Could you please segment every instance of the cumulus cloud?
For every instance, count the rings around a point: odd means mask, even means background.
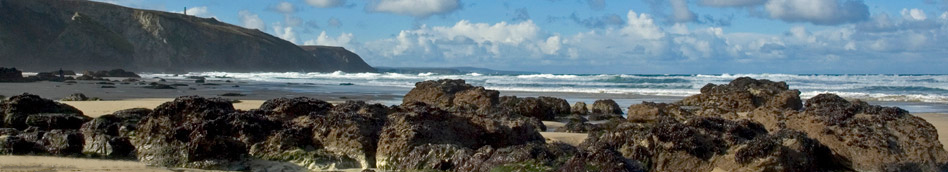
[[[621,29],[621,31],[624,34],[632,35],[640,37],[646,39],[659,39],[665,36],[664,32],[655,24],[652,17],[644,13],[640,14],[630,10],[627,15],[628,19],[627,24],[628,25]]]
[[[251,12],[244,10],[242,10],[238,12],[242,26],[246,28],[256,29],[260,30],[264,30],[265,26],[264,22],[258,15]]]
[[[327,35],[325,31],[322,31],[316,40],[309,40],[304,43],[306,45],[316,45],[333,46],[337,46],[344,47],[349,46],[352,41],[354,37],[352,33],[342,33],[337,37],[334,38]]]
[[[901,11],[901,15],[902,15],[908,19],[913,20],[919,21],[926,20],[927,17],[924,11],[916,8],[912,8],[914,9],[904,9]]]
[[[376,12],[390,13],[394,14],[410,16],[420,18],[426,18],[431,16],[450,13],[461,8],[459,0],[373,0],[366,6],[366,10]]]
[[[296,32],[293,27],[288,27],[284,26],[279,23],[275,23],[273,27],[273,30],[276,36],[280,38],[295,44],[297,43],[297,36]]]
[[[764,4],[768,0],[700,0],[699,3],[700,5],[716,7],[738,7],[755,6]]]
[[[322,8],[327,8],[338,7],[344,5],[346,2],[346,0],[305,0],[306,3],[312,6]]]
[[[862,1],[852,0],[771,0],[763,6],[771,18],[791,22],[807,22],[819,25],[835,25],[863,21],[869,18],[869,14],[868,7]]]

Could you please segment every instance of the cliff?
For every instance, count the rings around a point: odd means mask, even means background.
[[[249,29],[221,22],[211,18],[204,18],[174,13],[129,8],[105,3],[75,0],[0,0],[0,65],[19,68],[26,71],[45,71],[62,69],[85,70],[100,70],[120,68],[142,72],[188,72],[211,71],[244,72],[331,72],[335,71],[354,72],[376,72],[367,64],[357,55],[342,48],[318,46],[303,48],[255,29]]]

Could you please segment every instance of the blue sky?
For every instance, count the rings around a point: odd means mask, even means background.
[[[106,2],[137,8],[179,12],[188,6],[188,14],[214,18],[243,27],[258,29],[297,44],[342,46],[357,53],[373,66],[407,67],[443,67],[466,66],[551,73],[632,73],[636,74],[703,73],[948,73],[948,0],[874,0],[870,1],[852,0],[499,0],[495,1],[479,0],[245,0],[168,0],[156,1],[134,0],[101,0]]]

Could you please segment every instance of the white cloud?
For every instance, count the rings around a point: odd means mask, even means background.
[[[638,15],[636,12],[630,10],[627,15],[628,18],[627,25],[620,30],[624,34],[634,35],[644,39],[657,39],[664,38],[665,34],[658,26],[654,24],[654,20],[648,15],[643,13]]]
[[[349,46],[354,37],[352,33],[341,33],[338,37],[334,38],[328,36],[325,31],[322,31],[316,40],[309,40],[304,43],[306,45],[316,45],[333,46],[337,46],[344,47]]]
[[[239,14],[241,22],[244,27],[253,29],[264,30],[265,26],[264,22],[258,15],[251,12],[245,10],[241,10],[238,14]]]
[[[273,7],[272,8],[277,11],[285,14],[294,13],[296,10],[295,6],[291,3],[284,1],[279,3]]]
[[[344,5],[346,2],[346,0],[305,0],[306,3],[312,6],[321,8],[325,8],[338,7]]]
[[[278,23],[274,24],[273,28],[275,35],[276,36],[280,38],[295,44],[297,43],[297,38],[296,33],[293,27],[285,27],[280,24],[281,23]]]
[[[706,6],[721,7],[739,7],[752,6],[761,5],[768,1],[766,0],[699,0],[699,4]]]
[[[834,25],[846,23],[851,23],[866,20],[869,16],[868,7],[862,1],[848,0],[769,0],[764,6],[770,17],[776,19],[791,22],[808,22],[819,25]]]
[[[907,19],[919,21],[926,20],[927,18],[927,16],[924,11],[916,8],[912,8],[914,9],[904,9],[901,11],[901,15]]]
[[[460,9],[460,4],[459,0],[375,0],[365,7],[370,11],[389,13],[411,16],[421,18],[425,18],[433,15],[446,14],[454,11]]]

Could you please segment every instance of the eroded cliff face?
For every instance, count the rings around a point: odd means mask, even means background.
[[[74,0],[0,0],[0,64],[30,71],[56,70],[60,68],[78,70],[99,70],[121,68],[144,72],[182,72],[205,71],[254,72],[262,71],[327,72],[339,71],[350,72],[372,72],[376,71],[357,55],[342,48],[320,46],[303,48],[255,29],[248,29],[221,22],[211,18],[203,18],[173,13],[128,8],[104,3]]]

